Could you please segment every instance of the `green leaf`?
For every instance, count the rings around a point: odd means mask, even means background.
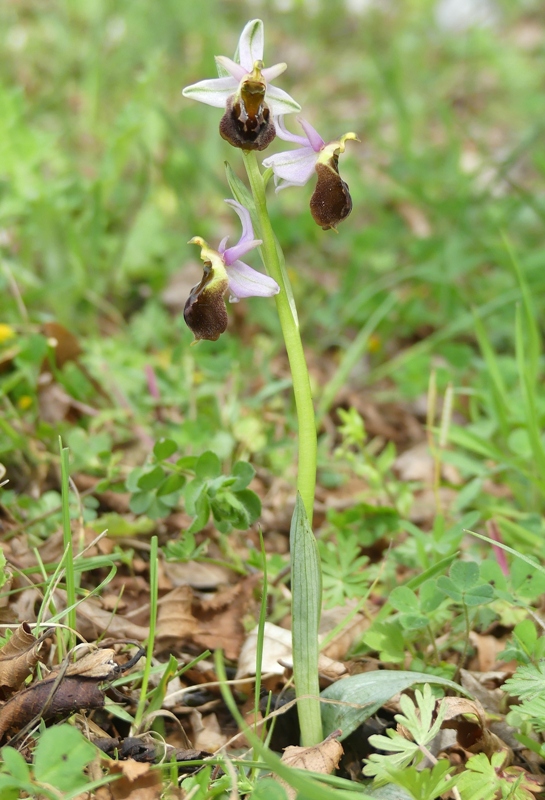
[[[479,568],[476,562],[460,561],[454,562],[449,572],[450,579],[460,592],[466,592],[470,589],[475,586],[479,579]]]
[[[512,695],[524,699],[533,699],[541,695],[545,694],[545,662],[543,661],[538,664],[530,664],[519,666],[513,675],[505,681],[503,688]]]
[[[262,508],[259,496],[251,490],[245,489],[236,492],[236,497],[238,500],[244,507],[249,519],[250,525],[260,517]]]
[[[177,493],[182,489],[186,482],[185,476],[177,474],[171,474],[166,479],[159,487],[157,490],[157,496],[161,497],[175,493]]]
[[[239,461],[234,464],[231,475],[237,479],[231,486],[231,491],[240,491],[246,488],[255,475],[255,470],[252,465],[247,462]]]
[[[415,685],[426,683],[450,688],[466,696],[472,697],[457,684],[447,679],[419,672],[384,670],[379,670],[352,676],[332,684],[322,692],[321,696],[330,700],[338,701],[339,705],[332,703],[322,704],[322,718],[325,736],[340,728],[342,732],[341,740],[345,738],[394,696]]]
[[[184,456],[176,461],[176,466],[180,469],[187,471],[194,471],[197,460],[197,456]]]
[[[49,728],[41,735],[34,755],[34,773],[36,781],[53,786],[60,791],[69,792],[79,789],[83,790],[88,780],[82,770],[92,761],[98,751],[75,727],[65,724]]]
[[[195,505],[196,516],[187,530],[190,533],[195,533],[203,529],[208,522],[210,515],[211,508],[210,507],[210,502],[207,495],[203,492],[199,497]]]
[[[206,487],[202,481],[196,479],[189,482],[186,487],[184,497],[186,510],[188,514],[193,515],[197,514],[197,504],[201,496],[205,491]]]
[[[157,460],[164,460],[169,458],[177,451],[178,447],[176,443],[173,440],[164,438],[157,441],[153,449],[153,453]]]
[[[407,767],[402,770],[387,769],[389,780],[397,786],[404,788],[409,792],[409,796],[415,800],[434,800],[449,791],[456,783],[456,778],[449,778],[449,772],[453,769],[447,759],[440,759],[433,767],[419,770],[413,766]]]
[[[30,781],[30,769],[24,758],[19,751],[11,747],[4,747],[1,752],[3,761],[2,770],[3,772],[7,772],[17,780],[17,781],[24,782]]]
[[[197,460],[195,467],[195,473],[197,478],[203,481],[219,477],[221,473],[221,463],[217,455],[211,451],[205,451]]]
[[[318,668],[319,647],[318,632],[322,601],[322,588],[320,562],[317,544],[308,519],[302,499],[298,492],[291,524],[290,535],[292,607],[292,629],[294,678],[298,695],[309,695],[309,698],[300,697],[298,708],[302,731],[302,740],[304,745],[321,740],[321,726],[319,697]]]
[[[242,181],[235,173],[228,162],[225,162],[226,177],[234,199],[246,207],[250,212],[254,229],[255,231],[257,228],[256,223],[257,217],[254,200],[252,195],[246,186]]]
[[[129,508],[133,513],[138,515],[146,513],[150,507],[154,499],[154,494],[147,492],[137,492],[130,497],[129,504]]]
[[[157,464],[152,470],[145,473],[139,478],[137,484],[138,488],[144,491],[150,491],[156,489],[165,478],[165,474],[163,468]]]
[[[279,782],[271,778],[265,777],[258,780],[256,787],[250,796],[254,800],[287,800],[286,792]]]
[[[397,610],[403,612],[412,612],[419,611],[419,602],[415,593],[409,588],[404,586],[394,588],[389,597],[391,605]]]
[[[464,599],[466,606],[476,606],[486,604],[490,602],[494,599],[494,591],[493,587],[487,584],[483,584],[473,588],[464,594]]]

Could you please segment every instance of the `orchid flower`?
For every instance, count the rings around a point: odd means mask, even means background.
[[[338,155],[344,152],[347,139],[359,141],[355,133],[350,132],[345,134],[338,140],[326,143],[319,134],[307,121],[299,116],[298,121],[303,129],[305,136],[295,135],[286,129],[282,115],[276,121],[278,138],[300,145],[297,149],[286,151],[267,157],[263,162],[264,166],[273,170],[275,184],[277,192],[290,186],[304,186],[316,172],[318,177],[316,187],[310,202],[311,213],[314,219],[324,230],[334,229],[337,224],[348,216],[352,208],[352,201],[347,184],[341,179],[338,168]]]
[[[215,60],[220,77],[201,81],[183,89],[184,96],[212,106],[226,109],[220,124],[220,135],[234,146],[249,150],[264,150],[276,136],[273,115],[287,114],[300,111],[300,106],[289,94],[269,83],[284,72],[287,66],[284,62],[268,68],[263,67],[264,34],[262,21],[257,19],[248,22],[242,31],[234,61],[225,56],[216,56]]]
[[[280,289],[275,280],[253,269],[239,259],[247,253],[261,244],[261,240],[255,239],[249,212],[243,205],[233,200],[224,201],[232,206],[240,218],[242,226],[242,235],[235,245],[227,247],[228,236],[220,242],[217,250],[212,249],[201,237],[193,237],[189,243],[199,245],[201,249],[201,259],[204,263],[203,277],[200,283],[192,289],[184,309],[184,320],[192,331],[196,340],[205,339],[216,341],[226,329],[228,320],[224,299],[226,291],[230,292],[229,302],[237,302],[242,298],[254,296],[269,297],[279,293]]]

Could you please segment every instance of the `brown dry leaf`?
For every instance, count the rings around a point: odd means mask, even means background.
[[[14,632],[12,636],[0,650],[0,696],[4,699],[13,691],[19,689],[31,673],[39,658],[38,653],[40,645],[32,634],[27,622],[23,622]]]
[[[216,716],[214,713],[203,715],[196,709],[193,709],[190,718],[193,734],[193,744],[195,749],[211,752],[215,752],[227,742],[227,736],[222,732]]]
[[[0,710],[0,740],[8,730],[20,729],[36,718],[50,719],[58,715],[66,716],[82,709],[101,708],[104,704],[104,695],[98,683],[113,677],[116,664],[113,660],[114,650],[104,649],[86,653],[75,663],[60,665],[45,678],[36,682],[10,699]]]
[[[330,775],[337,767],[344,751],[338,739],[342,732],[338,729],[328,736],[324,741],[313,747],[304,747],[292,746],[285,748],[282,758],[283,763],[291,767]],[[295,800],[297,792],[282,780],[277,778],[286,791],[289,800]]]
[[[504,671],[496,671],[481,673],[477,673],[462,669],[460,673],[461,683],[462,687],[478,700],[487,713],[497,715],[501,715],[505,700],[505,693],[501,687],[506,679],[511,673]]]
[[[178,642],[192,638],[198,627],[198,623],[192,613],[193,592],[190,586],[178,586],[159,600],[156,639],[161,642],[175,638]]]
[[[98,685],[98,681],[77,676],[68,676],[63,678],[55,688],[56,675],[52,675],[41,681],[37,682],[14,696],[0,710],[0,741],[9,730],[16,730],[20,729],[36,718],[49,719],[58,715],[67,716],[81,709],[89,709],[100,708],[104,705],[104,696]]]
[[[74,676],[78,675],[82,677],[99,679],[104,680],[112,677],[117,665],[113,658],[115,654],[114,649],[95,649],[82,655],[76,662],[69,664],[66,670],[66,675]],[[57,672],[61,667],[57,667],[55,671]]]
[[[243,619],[255,603],[253,599],[253,592],[260,580],[260,574],[255,574],[245,578],[237,584],[218,593],[211,598],[202,602],[200,610],[196,611],[199,628],[193,636],[193,641],[197,646],[213,650],[218,649],[223,649],[228,660],[237,660],[245,637]]]
[[[494,669],[498,662],[498,656],[505,648],[505,643],[496,637],[491,635],[487,635],[479,634],[472,630],[469,635],[470,642],[476,648],[478,660],[478,672],[488,672]]]
[[[510,747],[497,736],[490,731],[485,712],[479,701],[473,701],[460,697],[446,697],[440,702],[445,714],[442,727],[456,730],[457,743],[466,751],[471,754],[484,753],[490,757],[493,753],[501,751],[505,753],[505,762],[507,766],[513,762],[513,753]],[[465,717],[477,717],[477,722]]]
[[[78,606],[77,613],[78,632],[89,641],[94,641],[107,631],[108,635],[113,638],[128,639],[133,639],[140,642],[147,638],[149,631],[148,627],[141,626],[122,616],[103,609],[99,599],[92,597],[85,600]]]
[[[109,784],[112,800],[157,800],[161,796],[162,788],[161,772],[157,770],[152,771],[149,763],[141,763],[129,759],[125,761],[109,762],[110,773],[123,775],[120,779]]]
[[[202,591],[218,589],[219,586],[228,583],[233,575],[232,571],[220,565],[203,563],[192,561],[186,563],[164,562],[164,573],[172,583],[174,587],[179,586],[187,585]]]
[[[338,661],[346,656],[352,645],[356,640],[360,640],[365,630],[369,627],[370,623],[359,611],[350,621],[345,622],[348,615],[355,607],[359,601],[355,599],[346,601],[343,606],[337,606],[323,611],[320,621],[319,634],[324,637],[337,627],[341,623],[345,623],[338,633],[321,652],[331,659]]]

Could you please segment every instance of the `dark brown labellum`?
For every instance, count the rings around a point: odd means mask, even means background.
[[[240,97],[236,100],[234,95],[228,99],[225,113],[220,122],[220,135],[233,146],[247,150],[264,150],[274,139],[276,135],[275,127],[268,107],[264,101],[265,87],[260,82],[247,81],[240,92]]]
[[[223,332],[227,329],[228,317],[225,305],[224,294],[227,288],[227,279],[214,281],[212,286],[208,285],[213,281],[213,270],[210,262],[205,262],[203,278],[199,284],[193,287],[184,308],[184,320],[194,335],[196,340],[206,339],[204,340],[216,341]]]
[[[315,222],[325,230],[332,229],[349,215],[352,209],[352,202],[348,186],[340,176],[338,168],[338,155],[335,154],[328,164],[318,162],[315,167],[318,177],[317,183],[310,202],[310,209]]]

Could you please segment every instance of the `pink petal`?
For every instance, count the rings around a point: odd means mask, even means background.
[[[279,63],[277,64],[262,70],[262,75],[266,82],[271,82],[277,77],[283,73],[287,68],[287,63]]]
[[[237,84],[244,78],[247,72],[242,66],[225,56],[216,56],[214,60],[236,80]]]
[[[250,240],[244,241],[240,240],[238,244],[226,249],[223,253],[223,259],[226,266],[231,266],[239,258],[258,246],[262,244],[262,240]]]
[[[314,130],[313,126],[301,117],[299,117],[298,120],[304,131],[306,135],[311,146],[315,152],[319,152],[325,146],[325,142],[315,129]]]
[[[238,244],[249,239],[254,239],[254,235],[253,228],[249,211],[243,205],[232,199],[227,199],[224,201],[235,210],[241,222],[242,228],[242,234],[239,240]]]
[[[280,115],[274,120],[277,136],[282,140],[298,144],[304,146],[308,146],[309,142],[306,137],[291,133],[285,126],[284,121],[284,115]]]

